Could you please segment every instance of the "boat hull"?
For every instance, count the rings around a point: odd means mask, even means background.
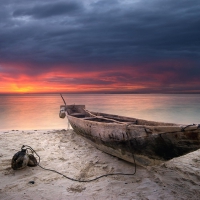
[[[140,125],[128,123],[106,123],[95,121],[86,120],[83,118],[79,118],[72,116],[68,115],[68,119],[72,127],[76,133],[82,136],[93,145],[99,149],[107,153],[132,163],[136,162],[137,164],[144,165],[154,165],[162,162],[188,153],[196,150],[200,148],[200,131],[195,125],[191,126],[186,129],[179,125],[174,124],[165,126],[161,123],[163,125],[159,126]]]

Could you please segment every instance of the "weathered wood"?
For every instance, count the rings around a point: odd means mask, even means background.
[[[188,127],[178,124],[158,122],[151,121],[109,114],[92,112],[85,110],[85,106],[81,105],[68,105],[66,109],[68,119],[72,127],[76,133],[82,136],[99,149],[105,152],[130,162],[134,162],[133,156],[134,154],[136,162],[142,165],[150,165],[174,158],[196,150],[200,148],[200,128],[196,125],[188,126]]]
[[[107,118],[102,116],[95,115],[88,111],[89,110],[84,109],[85,111],[93,117],[93,120],[96,118],[108,120],[113,122],[122,124],[126,124],[126,123],[115,120],[111,118]],[[92,119],[92,118],[91,117],[90,120]],[[86,118],[88,119],[90,119],[88,118]]]

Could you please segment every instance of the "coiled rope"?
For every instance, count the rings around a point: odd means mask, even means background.
[[[136,165],[134,155],[132,154],[134,161],[134,173],[110,173],[99,176],[92,179],[86,180],[82,180],[69,177],[55,170],[46,168],[41,166],[40,163],[40,157],[37,153],[32,147],[27,145],[23,145],[21,149],[21,150],[23,149],[27,150],[29,149],[32,153],[33,154],[35,153],[38,158],[37,166],[38,166],[43,169],[49,171],[56,173],[63,176],[64,177],[72,181],[81,182],[91,182],[99,179],[104,177],[118,175],[125,175],[123,176],[130,175],[128,176],[132,175],[135,175],[136,173]]]

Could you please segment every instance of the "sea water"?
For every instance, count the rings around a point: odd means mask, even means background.
[[[84,104],[88,110],[113,114],[163,122],[169,122],[183,124],[200,124],[200,94],[63,94],[67,104]],[[40,129],[67,129],[67,119],[59,119],[59,113],[60,105],[64,104],[59,94],[30,94],[28,95],[0,95],[0,130],[17,130]]]

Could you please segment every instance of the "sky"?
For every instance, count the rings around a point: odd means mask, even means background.
[[[200,93],[200,0],[194,0],[79,0],[1,0],[0,13],[0,93],[100,93]]]

